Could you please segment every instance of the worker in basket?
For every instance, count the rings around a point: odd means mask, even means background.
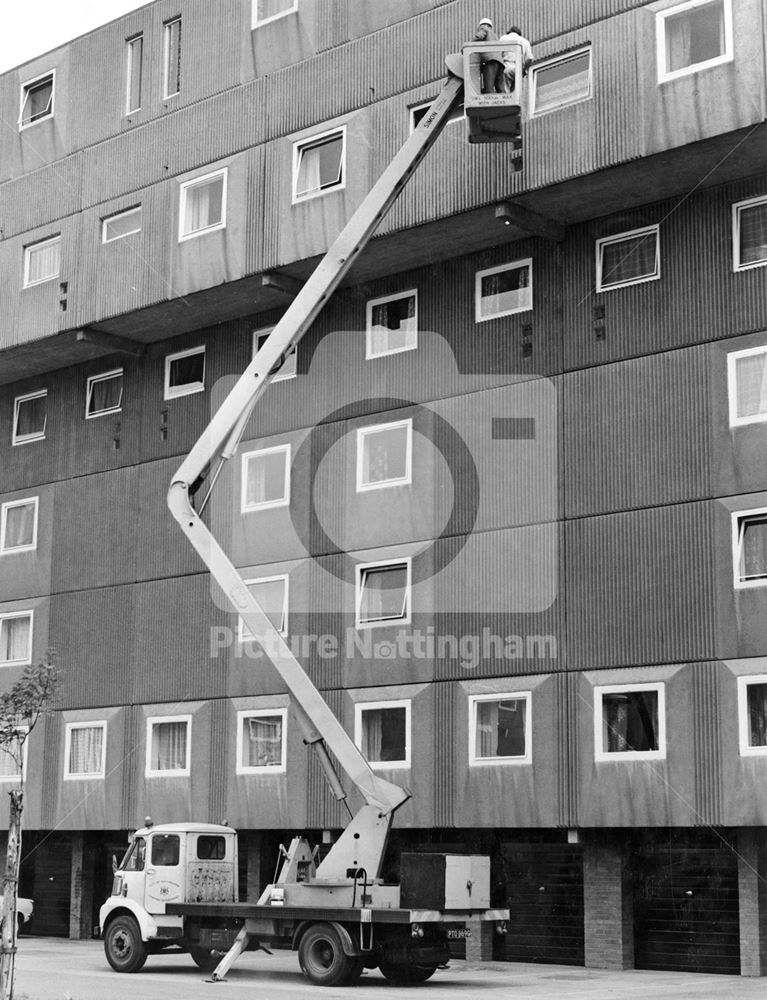
[[[482,93],[503,93],[508,92],[504,74],[504,64],[499,53],[496,48],[496,52],[486,52],[487,58],[482,57],[481,66],[481,73]],[[492,20],[488,18],[483,18],[479,22],[473,41],[483,41],[494,42],[498,41],[498,35],[494,30]]]
[[[526,75],[533,58],[531,45],[528,39],[523,36],[521,29],[517,26],[511,26],[505,34],[500,37],[499,41],[513,43],[521,48],[521,68],[523,76]],[[513,92],[517,84],[516,72],[517,70],[516,49],[510,49],[502,52],[503,66],[503,92],[508,93]]]

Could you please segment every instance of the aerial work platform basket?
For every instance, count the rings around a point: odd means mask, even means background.
[[[512,142],[516,148],[521,148],[521,96],[524,66],[522,47],[516,42],[469,42],[462,47],[464,88],[464,105],[469,124],[469,141],[473,143]],[[488,72],[483,69],[486,63],[496,63],[497,72]],[[495,85],[492,91],[484,89],[493,76]]]

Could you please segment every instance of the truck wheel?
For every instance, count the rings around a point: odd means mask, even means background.
[[[318,923],[308,928],[301,939],[299,946],[299,962],[303,973],[313,984],[328,986],[345,986],[359,978],[362,971],[362,963],[358,958],[347,956],[344,952],[340,936],[335,928],[327,923]]]
[[[215,955],[210,949],[200,947],[190,946],[188,951],[196,965],[204,972],[212,972],[220,962],[220,958]]]
[[[115,971],[123,973],[131,973],[139,971],[145,963],[147,956],[147,952],[137,923],[132,917],[123,915],[115,918],[107,927],[104,938],[105,954],[110,965]]]
[[[397,985],[415,985],[427,981],[436,971],[437,966],[418,966],[384,961],[380,962],[379,969],[387,980]]]

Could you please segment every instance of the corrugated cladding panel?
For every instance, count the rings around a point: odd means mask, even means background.
[[[138,822],[136,811],[139,775],[143,773],[144,765],[144,750],[145,740],[144,713],[139,705],[126,705],[123,714],[123,736],[122,779],[121,828],[126,829],[136,828]]]
[[[350,34],[349,28],[350,22],[350,4],[344,0],[316,0],[316,46],[318,51],[329,49],[344,43],[349,40]]]
[[[226,814],[227,777],[233,763],[229,758],[230,736],[235,714],[231,710],[231,704],[228,699],[218,698],[210,702],[210,744],[208,752],[209,768],[209,814],[213,822],[223,822]]]
[[[434,746],[432,762],[433,787],[434,791],[434,824],[439,827],[450,827],[454,825],[455,794],[454,784],[455,778],[454,755],[456,751],[455,710],[456,687],[450,683],[437,683],[432,686],[433,706],[433,736]]]
[[[706,503],[692,503],[572,521],[566,524],[566,565],[568,656],[571,665],[583,669],[636,664],[671,663],[709,659],[714,655],[714,622],[713,589],[715,574],[711,545],[713,526],[713,505]]]
[[[579,675],[574,672],[557,674],[554,679],[554,694],[555,726],[557,753],[557,797],[558,825],[570,827],[577,825],[579,780],[579,755],[578,720],[580,716],[578,695]]]
[[[306,752],[306,825],[311,828],[340,830],[347,826],[349,817],[342,803],[333,796],[326,777],[312,748],[307,745]],[[340,690],[323,691],[323,697],[331,710],[339,720],[343,717],[344,692]],[[330,758],[338,774],[342,773],[335,756],[330,752]]]
[[[51,166],[39,165],[38,169],[10,181],[2,187],[3,235],[5,239],[15,234],[32,231],[35,227],[48,225],[53,220],[62,219],[79,211],[82,203],[82,182],[83,154],[79,152],[61,159]],[[36,237],[28,236],[24,242],[30,242]]]
[[[43,756],[42,779],[43,790],[42,794],[41,827],[45,829],[53,829],[55,825],[57,798],[57,789],[62,771],[61,753],[63,745],[63,722],[61,714],[56,712],[43,715],[41,728],[44,744]]]
[[[721,666],[717,663],[711,662],[691,665],[693,714],[696,724],[692,731],[695,761],[695,795],[696,825],[719,825],[724,822],[723,809],[722,761],[723,749],[721,735],[722,711],[720,701]]]

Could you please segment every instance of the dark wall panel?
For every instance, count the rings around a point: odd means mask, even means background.
[[[730,725],[723,725],[726,717],[723,712],[724,705],[721,692],[725,677],[719,663],[699,663],[689,668],[691,672],[692,711],[694,722],[692,731],[695,760],[695,815],[693,825],[720,825],[725,822],[722,808],[725,789],[722,779],[724,750],[722,731]],[[674,714],[671,719],[676,730],[678,722]]]

